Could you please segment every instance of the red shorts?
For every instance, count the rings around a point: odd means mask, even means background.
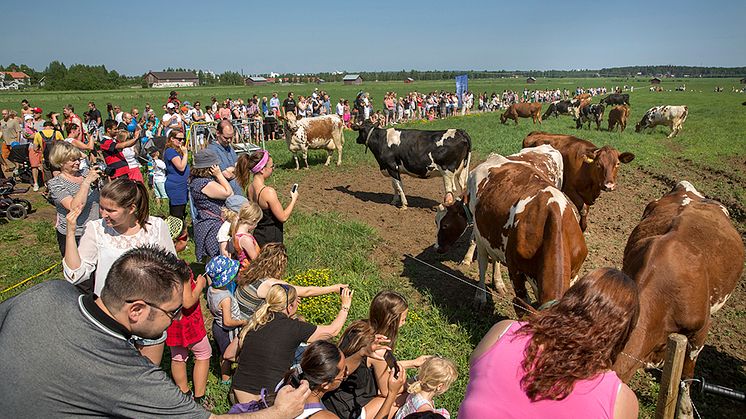
[[[144,180],[141,172],[139,167],[137,168],[129,168],[128,177],[132,180],[139,181],[137,182],[144,183]]]
[[[29,150],[29,158],[30,166],[33,168],[37,168],[41,167],[42,163],[42,152],[34,150],[33,151],[30,147]]]

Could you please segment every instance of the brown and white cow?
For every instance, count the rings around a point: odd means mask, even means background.
[[[529,103],[525,102],[523,103],[516,103],[509,106],[501,116],[500,119],[503,124],[509,119],[514,120],[516,125],[518,124],[518,118],[532,118],[534,125],[537,121],[540,125],[542,121],[541,111],[542,109],[542,104],[537,102]]]
[[[326,150],[328,155],[324,166],[329,166],[334,150],[338,152],[337,166],[341,165],[342,153],[344,141],[344,124],[341,118],[337,114],[303,118],[297,121],[293,112],[289,112],[286,117],[287,125],[291,135],[287,135],[287,144],[289,150],[293,155],[297,171],[299,168],[298,152],[300,152],[303,158],[305,164],[305,168],[308,168],[307,154],[309,149],[321,149]]]
[[[640,122],[636,124],[635,131],[640,132],[644,129],[649,128],[653,128],[659,125],[664,125],[670,128],[671,132],[667,138],[673,138],[680,132],[685,121],[688,115],[688,106],[675,106],[665,105],[651,108],[645,113]]]
[[[473,213],[475,247],[478,253],[480,289],[475,296],[480,303],[486,302],[485,275],[489,260],[498,261],[507,267],[516,296],[528,302],[527,283],[531,285],[540,304],[559,299],[571,285],[587,255],[586,244],[578,223],[578,215],[574,207],[558,187],[562,184],[562,156],[550,146],[526,149],[507,157],[494,154],[469,174],[466,195],[440,211],[435,217],[438,228],[436,250],[443,254],[463,234]],[[506,289],[498,274],[492,278],[499,292],[506,293]]]
[[[580,226],[584,232],[587,227],[587,216],[590,208],[603,191],[607,192],[615,190],[618,170],[620,163],[629,163],[635,158],[634,154],[627,152],[621,153],[611,146],[597,147],[592,142],[572,136],[535,131],[530,133],[523,141],[523,148],[549,144],[563,155],[564,179],[562,190],[575,205],[580,213]]]
[[[611,131],[615,129],[618,125],[620,128],[621,133],[626,129],[627,121],[629,114],[629,105],[619,105],[614,107],[609,111],[608,120],[608,130]]]
[[[706,198],[687,181],[682,181],[663,197],[648,204],[641,220],[628,239],[624,253],[623,271],[637,282],[640,293],[640,317],[624,350],[615,363],[613,368],[624,382],[629,381],[637,369],[643,367],[636,359],[649,364],[658,364],[664,360],[667,339],[670,333],[680,333],[689,339],[681,378],[692,378],[697,357],[704,345],[711,322],[711,316],[723,306],[730,296],[743,272],[745,252],[741,238],[731,221],[727,210],[719,202]],[[691,417],[691,406],[686,387],[681,413]]]

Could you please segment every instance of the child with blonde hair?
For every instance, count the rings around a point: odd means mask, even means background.
[[[417,380],[408,386],[409,395],[405,402],[397,412],[394,419],[401,419],[410,414],[417,412],[432,411],[450,419],[450,413],[445,409],[435,409],[433,402],[434,398],[445,393],[458,377],[458,371],[454,362],[448,359],[439,357],[433,357],[424,362],[419,369]]]
[[[260,249],[252,233],[261,219],[263,214],[261,209],[256,202],[251,201],[242,205],[231,225],[230,233],[233,238],[233,245],[240,264],[244,268],[259,255]]]
[[[220,255],[230,258],[233,252],[233,248],[231,244],[231,227],[238,215],[238,213],[243,205],[249,202],[247,198],[241,195],[235,195],[235,194],[226,199],[225,205],[221,210],[221,218],[224,222],[219,229],[217,235],[217,240],[219,244],[220,251]]]

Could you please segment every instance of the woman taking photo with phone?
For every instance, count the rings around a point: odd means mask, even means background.
[[[50,199],[54,202],[57,213],[56,229],[58,246],[62,257],[65,257],[66,237],[68,228],[67,215],[69,211],[82,205],[80,215],[75,222],[69,225],[74,232],[76,244],[80,242],[88,222],[99,219],[99,191],[97,185],[100,173],[96,170],[88,170],[84,176],[80,166],[83,158],[82,152],[72,144],[67,142],[58,142],[50,153],[50,162],[54,167],[58,167],[60,171],[56,176],[47,182]]]
[[[262,218],[254,230],[254,236],[259,246],[263,248],[266,243],[283,243],[283,225],[289,219],[298,198],[297,188],[290,193],[291,201],[285,209],[279,200],[275,189],[265,184],[266,180],[272,175],[275,163],[267,150],[259,150],[249,155],[244,154],[239,157],[236,164],[236,177],[239,184],[246,193],[248,199],[258,203],[263,213]]]
[[[188,200],[188,181],[190,174],[190,168],[188,164],[188,150],[185,144],[185,133],[173,130],[169,134],[163,155],[166,166],[166,175],[165,188],[166,194],[169,200],[169,215],[185,220],[186,205]]]
[[[233,390],[238,403],[246,403],[253,400],[259,400],[262,389],[273,392],[277,384],[292,364],[296,349],[302,343],[331,338],[339,334],[347,318],[351,304],[353,291],[345,287],[340,296],[341,307],[337,316],[331,324],[318,326],[296,319],[296,314],[301,301],[293,285],[277,284],[269,288],[263,305],[256,311],[249,321],[248,325],[243,328],[239,337],[240,347],[238,367],[233,377]]]

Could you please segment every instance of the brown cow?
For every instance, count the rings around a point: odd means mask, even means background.
[[[527,118],[532,117],[534,124],[538,121],[540,125],[542,121],[541,110],[543,105],[537,102],[531,103],[523,102],[525,103],[518,103],[510,105],[505,112],[501,115],[500,119],[503,124],[509,119],[514,120],[516,125],[518,124],[518,117]]]
[[[587,254],[586,244],[578,223],[578,214],[565,195],[556,187],[562,183],[562,156],[550,146],[523,149],[520,153],[506,157],[494,154],[470,173],[467,183],[467,194],[439,212],[435,219],[438,226],[437,251],[444,252],[465,232],[471,213],[474,221],[474,239],[478,254],[480,285],[476,298],[481,304],[487,300],[484,290],[485,273],[489,260],[498,261],[507,267],[516,296],[528,301],[526,285],[530,284],[539,303],[543,304],[560,298],[575,280]],[[507,292],[498,274],[492,279],[501,293]]]
[[[697,356],[704,345],[711,322],[711,316],[722,307],[730,296],[742,274],[745,254],[744,245],[725,208],[716,201],[704,198],[688,181],[682,181],[661,198],[648,204],[641,220],[628,239],[624,253],[623,271],[637,282],[640,292],[640,317],[621,356],[615,362],[614,369],[623,381],[628,382],[642,365],[637,360],[651,365],[663,362],[667,339],[670,333],[681,333],[689,339],[682,373],[682,379],[692,379]],[[683,392],[680,414],[691,417],[691,404],[687,385]]]
[[[629,163],[635,158],[634,154],[627,152],[622,153],[610,146],[599,148],[590,142],[573,136],[534,131],[530,133],[523,141],[523,147],[533,147],[544,144],[549,144],[562,154],[564,167],[564,181],[562,190],[576,206],[580,213],[580,226],[584,232],[587,227],[587,217],[589,210],[589,206],[593,205],[603,191],[613,191],[616,187],[616,180],[619,163]]]
[[[627,123],[627,119],[629,115],[629,106],[625,105],[614,106],[609,112],[608,121],[608,130],[611,131],[615,129],[617,125],[620,127],[620,131],[623,132],[626,128]]]

